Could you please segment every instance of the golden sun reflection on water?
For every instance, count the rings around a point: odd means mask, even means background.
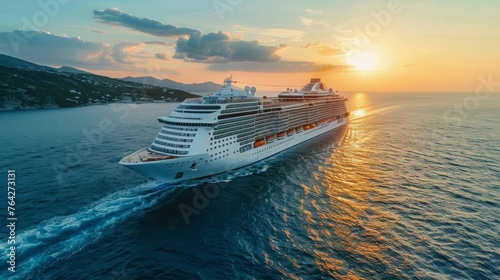
[[[368,99],[366,93],[356,93],[351,97],[349,99],[349,103],[351,119],[359,118],[365,116],[367,112],[367,108],[369,105]]]
[[[372,206],[374,201],[384,200],[385,191],[377,187],[379,183],[389,179],[385,175],[375,171],[373,167],[379,163],[375,154],[377,147],[370,146],[370,140],[377,134],[371,127],[368,119],[361,119],[354,124],[349,125],[334,151],[324,163],[318,166],[317,176],[322,185],[302,186],[306,190],[305,195],[319,197],[323,202],[310,198],[301,201],[299,209],[308,224],[307,232],[310,239],[317,242],[321,241],[329,246],[314,250],[316,263],[322,272],[340,279],[362,279],[351,265],[332,253],[360,256],[354,260],[368,260],[375,264],[389,267],[391,262],[383,251],[388,250],[391,240],[387,238],[390,227],[397,221],[397,217],[380,208]],[[368,106],[364,94],[360,93],[353,96],[354,107]],[[356,111],[361,115],[366,113],[366,108],[361,108]],[[306,210],[305,203],[309,204]]]
[[[369,106],[370,105],[369,103],[367,94],[365,93],[359,92],[361,93],[356,93],[351,97],[349,99],[349,106],[354,110],[365,108]]]
[[[288,246],[281,247],[271,241],[270,248],[286,257],[294,260],[289,250],[297,250],[314,258],[314,262],[322,275],[340,279],[363,279],[363,275],[374,275],[376,271],[382,271],[387,275],[402,275],[401,271],[411,265],[410,258],[404,257],[398,259],[390,257],[397,250],[393,245],[397,237],[392,231],[399,219],[395,214],[385,207],[389,203],[404,203],[389,193],[386,187],[392,181],[391,172],[380,172],[386,158],[386,144],[380,141],[380,131],[376,129],[378,120],[372,117],[389,112],[400,105],[372,109],[368,95],[364,93],[357,93],[350,96],[351,121],[348,125],[338,130],[331,142],[326,142],[324,147],[315,151],[318,156],[308,175],[311,179],[305,181],[297,180],[300,191],[287,194],[289,200],[296,202],[297,207],[290,211],[286,208],[280,216],[285,222],[300,220],[300,231],[295,231],[292,226],[281,233]],[[291,270],[283,270],[282,264],[274,264],[288,278],[294,276]],[[290,262],[294,267],[306,265],[299,259],[295,262]],[[306,242],[311,242],[312,246],[308,246]]]
[[[350,113],[351,118],[358,118],[362,117],[366,115],[366,109],[360,109],[352,111]]]

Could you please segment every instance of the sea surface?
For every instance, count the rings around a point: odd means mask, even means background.
[[[2,224],[7,224],[7,170],[15,170],[16,264],[14,273],[8,271],[9,229],[4,226],[0,229],[0,279],[230,279],[500,279],[500,95],[460,93],[348,93],[351,123],[253,165],[213,177],[182,183],[174,187],[152,181],[118,164],[124,153],[148,146],[161,128],[156,117],[167,115],[177,104],[117,104],[66,109],[6,112],[0,113],[2,193],[0,203]]]

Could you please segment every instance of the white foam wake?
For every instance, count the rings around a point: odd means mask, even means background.
[[[229,182],[236,178],[264,172],[270,167],[266,164],[259,164],[228,172],[209,178],[184,182],[176,186],[160,185],[156,182],[149,182],[113,193],[89,205],[79,212],[70,215],[53,217],[17,235],[16,241],[17,255],[16,259],[21,260],[16,267],[16,273],[13,279],[23,279],[35,277],[36,268],[49,264],[72,255],[100,238],[102,233],[134,214],[151,208],[156,205],[158,201],[181,189],[207,183]],[[0,252],[7,252],[10,245],[5,242],[0,244]]]
[[[66,216],[58,216],[47,220],[19,234],[16,239],[19,264],[16,268],[16,277],[24,280],[35,268],[79,251],[86,245],[98,239],[102,233],[133,214],[147,209],[156,204],[158,200],[168,195],[177,189],[171,188],[163,190],[155,189],[156,182],[148,182],[134,188],[122,190],[109,195],[86,207],[82,211]],[[7,251],[7,244],[0,244],[1,252]]]

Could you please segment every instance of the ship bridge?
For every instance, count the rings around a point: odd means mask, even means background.
[[[256,88],[254,87],[245,86],[244,90],[236,89],[233,88],[232,84],[237,82],[233,81],[231,77],[225,79],[222,88],[218,91],[210,94],[201,98],[202,103],[226,103],[222,101],[232,100],[236,100],[240,101],[246,99],[251,99],[255,96]]]

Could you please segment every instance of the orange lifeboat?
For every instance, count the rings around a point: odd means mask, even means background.
[[[310,126],[311,128],[315,128],[316,126],[316,124],[311,124]]]
[[[307,125],[303,127],[304,131],[309,130],[311,127],[308,125]]]
[[[276,136],[275,135],[271,135],[266,137],[266,142],[269,143],[270,143],[276,140]]]
[[[259,139],[255,141],[254,144],[254,148],[255,148],[265,145],[265,141],[263,139]]]
[[[277,134],[277,138],[280,139],[284,138],[286,135],[287,134],[283,131],[284,132],[281,132]]]
[[[290,136],[294,134],[295,134],[295,130],[294,129],[291,129],[287,130],[287,135]]]
[[[296,133],[300,133],[303,132],[303,127],[299,127],[295,129],[296,131]]]

